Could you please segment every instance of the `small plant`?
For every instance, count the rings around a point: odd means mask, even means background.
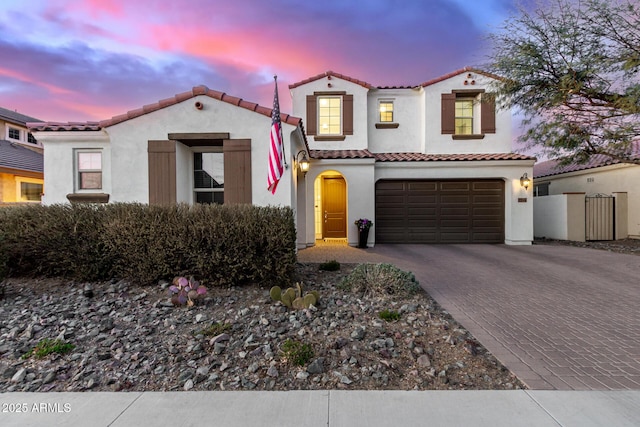
[[[413,274],[399,269],[393,265],[383,263],[381,264],[360,264],[346,277],[339,283],[338,288],[356,293],[360,293],[364,295],[369,295],[380,296],[391,295],[400,297],[413,295],[421,289]]]
[[[317,305],[320,297],[318,291],[311,291],[306,294],[303,294],[303,287],[301,283],[296,283],[296,288],[291,287],[284,291],[278,286],[271,287],[270,294],[272,300],[281,302],[290,309],[292,308],[298,310],[308,308],[312,305]]]
[[[330,260],[332,261],[327,261],[319,265],[319,270],[326,271],[336,271],[340,269],[340,264],[339,262],[335,260]]]
[[[379,317],[383,320],[390,322],[399,320],[401,316],[400,313],[396,312],[397,311],[385,309],[379,313]]]
[[[231,328],[231,324],[227,323],[222,323],[218,322],[213,324],[208,327],[197,332],[195,332],[195,335],[201,334],[208,337],[211,337],[219,335],[227,330]]]
[[[373,226],[373,222],[371,220],[364,218],[363,218],[356,220],[354,223],[358,228],[359,231],[363,231],[368,230]]]
[[[45,338],[40,340],[36,346],[31,350],[22,356],[22,359],[27,359],[33,355],[37,358],[40,359],[50,354],[56,353],[59,354],[65,354],[72,351],[76,346],[58,339],[51,339]]]
[[[206,287],[202,286],[192,276],[188,279],[184,277],[175,277],[168,291],[172,303],[176,306],[181,306],[186,304],[189,308],[197,302],[202,300],[207,291]]]
[[[298,366],[303,366],[313,358],[314,352],[312,348],[309,344],[303,343],[289,339],[287,339],[281,346],[281,356],[288,362]]]

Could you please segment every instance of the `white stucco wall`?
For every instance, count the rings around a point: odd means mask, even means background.
[[[534,198],[534,233],[535,237],[577,241],[585,241],[585,195],[581,193],[553,195]]]
[[[569,173],[561,176],[554,176],[536,179],[535,184],[549,182],[549,194],[554,195],[569,192],[584,192],[588,196],[599,194],[611,195],[615,192],[626,192],[628,196],[627,203],[627,228],[629,237],[640,238],[640,166],[634,165],[613,165],[604,167]]]
[[[320,92],[343,91],[349,94],[353,95],[353,135],[346,135],[344,141],[315,141],[314,136],[307,135],[309,147],[312,149],[327,150],[360,149],[366,149],[368,144],[367,125],[367,95],[368,89],[360,85],[338,78],[332,76],[330,80],[326,77],[317,80],[290,90],[292,98],[293,111],[293,115],[302,118],[304,122],[307,122],[306,102],[306,96],[311,95],[315,92]]]
[[[34,132],[34,136],[40,140],[44,148],[44,182],[45,193],[42,199],[42,203],[47,205],[69,203],[66,194],[88,192],[100,192],[108,194],[112,192],[111,180],[112,176],[111,151],[108,135],[104,131],[92,132],[65,132]],[[102,177],[103,189],[95,191],[82,191],[74,189],[76,169],[74,154],[74,149],[102,149]]]
[[[39,132],[37,136],[45,145],[45,204],[58,203],[67,203],[66,195],[73,192],[74,148],[103,148],[103,192],[110,194],[110,202],[148,202],[148,156],[147,149],[149,140],[168,140],[168,133],[193,133],[228,132],[231,139],[251,139],[252,183],[252,202],[257,205],[276,205],[291,206],[294,201],[295,194],[292,184],[293,157],[301,147],[301,139],[292,140],[291,134],[297,127],[283,123],[286,156],[289,167],[280,182],[275,196],[267,191],[267,176],[270,122],[270,117],[202,95],[120,123],[98,132]],[[190,148],[179,143],[176,152],[178,201],[192,202],[191,190],[193,173]],[[201,102],[205,107],[200,111],[194,107],[195,102]]]
[[[442,135],[441,130],[441,94],[448,93],[455,89],[483,89],[487,92],[491,92],[490,84],[495,80],[476,73],[472,73],[472,78],[467,78],[467,72],[461,74],[428,86],[424,88],[425,118],[425,152],[431,154],[480,153],[507,153],[512,151],[512,135],[511,114],[509,110],[496,109],[496,134],[485,134],[484,139],[454,140],[450,134]],[[474,85],[464,85],[465,80],[469,81],[476,80]]]
[[[371,89],[368,94],[368,120],[369,150],[374,153],[387,152],[423,152],[424,142],[424,95],[422,87],[414,89]],[[386,129],[377,129],[375,125],[379,122],[379,104],[380,100],[392,100],[394,105],[394,123],[399,124],[398,128]]]

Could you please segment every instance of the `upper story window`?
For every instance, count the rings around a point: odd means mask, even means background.
[[[384,123],[390,123],[394,121],[394,106],[393,101],[379,101],[379,122]]]
[[[33,144],[37,144],[37,141],[34,136],[30,133],[28,133],[28,142]]]
[[[102,189],[102,152],[98,150],[84,150],[76,152],[76,167],[77,173],[76,190],[95,190]]]
[[[220,204],[224,204],[224,154],[221,152],[196,152],[193,157],[194,167],[194,201],[197,203],[204,203],[209,204],[213,203]]]
[[[451,134],[453,139],[483,139],[485,134],[496,133],[495,106],[495,99],[492,93],[485,93],[483,89],[477,90],[455,90],[450,93],[445,93],[441,95],[441,134]]]
[[[455,135],[469,135],[473,134],[473,128],[474,116],[473,112],[474,108],[474,99],[461,98],[463,99],[456,99],[455,104]]]
[[[20,140],[20,130],[16,128],[10,127],[8,127],[8,137],[9,139]]]
[[[318,135],[342,135],[342,96],[318,96]]]
[[[333,92],[316,92],[312,95],[308,95],[306,101],[306,130],[308,135],[313,136],[316,141],[337,141],[344,140],[347,135],[353,135],[353,96],[341,91]]]
[[[534,186],[533,195],[534,197],[547,196],[549,195],[549,188],[550,184],[551,183],[547,182],[545,183],[535,184]]]

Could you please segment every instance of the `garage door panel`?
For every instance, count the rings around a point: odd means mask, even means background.
[[[495,243],[504,241],[504,182],[500,180],[406,180],[394,181],[379,181],[376,185],[376,242],[383,243],[464,243],[470,242]]]

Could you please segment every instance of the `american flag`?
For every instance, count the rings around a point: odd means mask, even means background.
[[[279,102],[277,84],[277,76],[274,76],[275,84],[275,88],[272,115],[272,122],[270,136],[269,161],[268,172],[268,189],[273,194],[275,194],[277,185],[283,174],[284,170],[284,151],[281,124]]]

